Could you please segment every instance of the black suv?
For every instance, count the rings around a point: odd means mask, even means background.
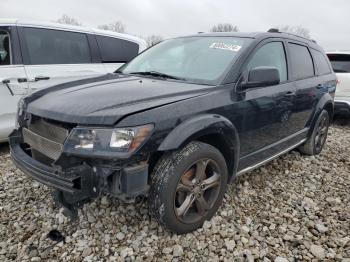
[[[72,215],[76,214],[77,207],[105,192],[129,203],[147,195],[151,213],[166,228],[177,233],[185,233],[196,229],[213,216],[221,203],[228,183],[236,176],[247,172],[296,147],[305,154],[312,155],[320,153],[325,142],[330,121],[333,115],[333,98],[336,87],[336,77],[324,52],[314,41],[279,32],[263,33],[223,33],[201,34],[167,40],[145,51],[113,74],[66,83],[36,92],[20,101],[17,120],[17,128],[10,136],[11,155],[14,162],[25,174],[54,189],[54,198]]]

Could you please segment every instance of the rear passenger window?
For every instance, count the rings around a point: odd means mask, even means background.
[[[312,58],[309,51],[307,47],[301,45],[288,43],[289,48],[290,56],[292,71],[292,76],[293,80],[298,80],[307,78],[315,76],[314,75],[314,68]]]
[[[23,28],[24,36],[28,53],[29,64],[35,65],[40,64],[72,64],[91,63],[91,57],[90,50],[86,34],[80,33],[57,30],[33,28]]]
[[[328,56],[331,62],[334,72],[339,73],[350,73],[350,55],[346,54],[328,54]]]
[[[284,48],[282,42],[272,42],[266,44],[259,49],[254,55],[248,64],[248,71],[255,68],[265,66],[278,68],[280,76],[280,81],[283,82],[287,81],[287,66]]]
[[[311,49],[311,52],[313,56],[315,64],[318,70],[318,73],[321,75],[327,74],[331,73],[331,69],[329,65],[329,64],[326,59],[327,59],[325,55],[324,55],[320,52],[316,50]]]
[[[131,60],[138,55],[139,48],[138,44],[130,41],[110,37],[102,36],[96,36],[100,51],[101,55],[102,62],[107,63],[119,63],[123,62],[123,63],[127,62]]]

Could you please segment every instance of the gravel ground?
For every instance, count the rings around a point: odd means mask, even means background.
[[[294,151],[257,170],[238,178],[229,188],[222,206],[215,217],[194,233],[178,236],[165,231],[154,221],[149,218],[147,203],[129,205],[105,196],[85,206],[79,214],[79,223],[72,224],[62,215],[55,210],[47,188],[25,177],[11,162],[6,145],[0,147],[0,261],[16,260],[21,261],[79,261],[124,260],[128,261],[201,260],[254,261],[314,261],[326,259],[330,261],[350,261],[350,125],[344,126],[336,125],[330,129],[327,145],[321,155],[314,157],[305,157]],[[51,229],[58,229],[65,237],[65,242],[56,243],[46,237]]]

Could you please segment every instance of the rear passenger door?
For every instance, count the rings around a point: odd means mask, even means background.
[[[105,69],[96,56],[96,51],[92,49],[93,45],[89,42],[89,35],[85,33],[52,29],[28,27],[19,28],[23,58],[28,79],[28,83],[31,91],[78,79],[100,75],[105,73]]]
[[[100,35],[96,35],[96,39],[98,44],[101,56],[101,60],[107,72],[111,73],[117,70],[121,66],[125,63],[128,62],[138,55],[139,51],[139,44],[134,42],[123,39]]]
[[[318,77],[317,77],[313,59],[309,47],[304,44],[297,42],[288,42],[288,53],[291,66],[291,78],[296,88],[296,95],[294,111],[296,120],[291,128],[293,132],[297,132],[309,126],[318,102],[324,93],[326,89],[324,85],[325,83]]]

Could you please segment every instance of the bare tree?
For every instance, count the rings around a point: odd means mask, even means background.
[[[83,24],[81,23],[76,19],[65,14],[63,14],[60,18],[56,20],[57,23],[73,25],[79,26]]]
[[[159,35],[151,35],[147,37],[146,36],[145,40],[147,44],[148,47],[150,47],[158,43],[163,41],[163,37]]]
[[[109,24],[99,25],[98,27],[99,29],[112,31],[120,33],[125,33],[126,29],[126,26],[120,21],[116,21]]]
[[[310,30],[299,25],[299,26],[282,25],[277,27],[281,32],[291,33],[297,35],[307,38],[311,38],[310,31]]]
[[[218,24],[213,26],[210,30],[212,32],[238,32],[239,30],[237,26],[233,26],[232,24],[226,23],[220,23]]]

